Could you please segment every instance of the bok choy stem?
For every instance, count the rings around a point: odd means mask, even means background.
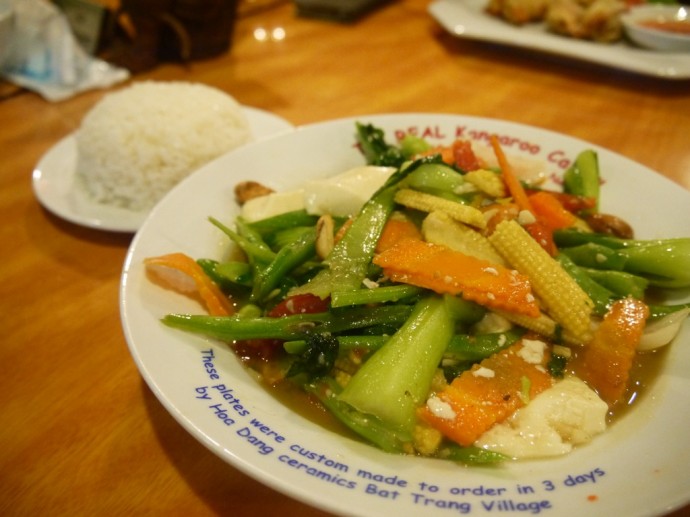
[[[416,410],[423,402],[429,391],[432,378],[454,332],[454,320],[443,298],[433,295],[421,299],[415,306],[408,320],[351,378],[338,399],[360,412],[374,417],[395,431],[412,434],[416,420]]]

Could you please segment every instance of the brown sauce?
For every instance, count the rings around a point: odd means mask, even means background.
[[[674,345],[670,344],[658,350],[637,355],[631,371],[624,401],[617,404],[610,409],[608,417],[608,425],[613,424],[634,408],[643,399],[658,377],[665,363],[668,348]],[[328,430],[356,440],[362,440],[332,415],[315,400],[290,382],[281,382],[274,385],[261,381],[262,386],[279,402],[306,419]],[[254,369],[260,369],[259,364],[245,359],[245,365]],[[573,348],[574,358],[578,352]]]
[[[625,395],[623,401],[619,402],[609,409],[608,423],[611,424],[618,420],[634,408],[646,394],[659,376],[664,364],[667,354],[667,350],[672,344],[654,351],[637,354],[632,367]],[[577,355],[575,349],[573,354]]]

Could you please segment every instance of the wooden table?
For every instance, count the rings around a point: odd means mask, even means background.
[[[94,90],[53,105],[31,92],[22,92],[0,101],[0,257],[0,320],[3,337],[0,352],[0,515],[324,515],[258,483],[210,453],[173,420],[141,379],[122,336],[118,306],[120,273],[131,236],[88,229],[63,221],[43,209],[32,194],[31,171],[39,159],[55,142],[76,129],[85,113],[107,92]],[[349,25],[296,17],[292,4],[280,1],[269,9],[246,14],[238,21],[231,53],[185,66],[170,63],[134,77],[140,79],[201,81],[229,92],[242,103],[273,112],[297,125],[358,114],[411,111],[456,113],[501,118],[551,129],[600,144],[660,172],[690,190],[690,82],[649,78],[594,65],[450,37],[427,13],[428,0],[402,0],[388,5]],[[268,38],[257,38],[257,29],[263,29]]]

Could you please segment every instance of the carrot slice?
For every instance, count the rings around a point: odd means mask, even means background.
[[[490,135],[490,141],[498,162],[504,181],[513,200],[518,206],[522,210],[530,212],[534,216],[535,221],[523,225],[533,238],[552,256],[556,255],[557,249],[553,241],[553,236],[551,231],[539,220],[527,194],[515,172],[505,155],[501,147],[497,135]]]
[[[433,395],[426,405],[418,409],[418,416],[452,440],[463,446],[470,446],[486,431],[495,424],[503,421],[541,392],[550,387],[554,381],[545,368],[549,358],[549,351],[545,342],[524,339],[519,342],[473,366],[471,370],[465,371],[443,390]]]
[[[645,303],[632,297],[628,297],[614,302],[595,332],[592,340],[580,353],[574,363],[574,369],[577,375],[597,391],[601,398],[611,406],[623,400],[639,342],[643,334],[649,309]]]
[[[526,210],[534,212],[526,192],[510,163],[506,157],[496,135],[491,135],[490,140],[492,147],[498,161],[502,176],[510,194],[514,201],[521,210]]]
[[[143,259],[147,272],[153,275],[167,286],[181,293],[189,295],[198,295],[210,314],[216,316],[223,316],[232,314],[234,310],[230,301],[219,288],[208,276],[194,259],[182,253],[173,253],[165,255]]]
[[[401,241],[407,238],[418,239],[422,240],[422,235],[420,230],[413,222],[408,219],[400,217],[390,217],[386,223],[383,229],[376,248],[376,252],[379,253],[391,247]]]
[[[441,294],[461,295],[465,298],[494,309],[498,309],[534,317],[539,316],[539,307],[532,293],[529,279],[515,271],[500,265],[453,250],[445,246],[426,242],[416,239],[404,239],[373,258],[373,262],[383,268],[383,272],[393,281],[427,288]]]
[[[576,214],[584,210],[590,210],[596,207],[596,199],[592,197],[588,197],[562,192],[551,190],[547,190],[548,194],[558,199],[562,206],[571,213]],[[538,191],[533,191],[527,190],[529,196],[530,194]]]
[[[572,226],[578,219],[562,205],[559,199],[548,192],[541,191],[528,196],[531,205],[537,218],[547,229],[552,231]]]

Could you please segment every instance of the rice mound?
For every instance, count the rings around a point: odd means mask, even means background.
[[[247,119],[236,100],[220,90],[199,83],[143,81],[104,96],[85,116],[76,134],[77,152],[76,176],[90,198],[99,203],[139,211],[150,209],[173,187],[196,169],[215,158],[251,140],[252,136]]]

